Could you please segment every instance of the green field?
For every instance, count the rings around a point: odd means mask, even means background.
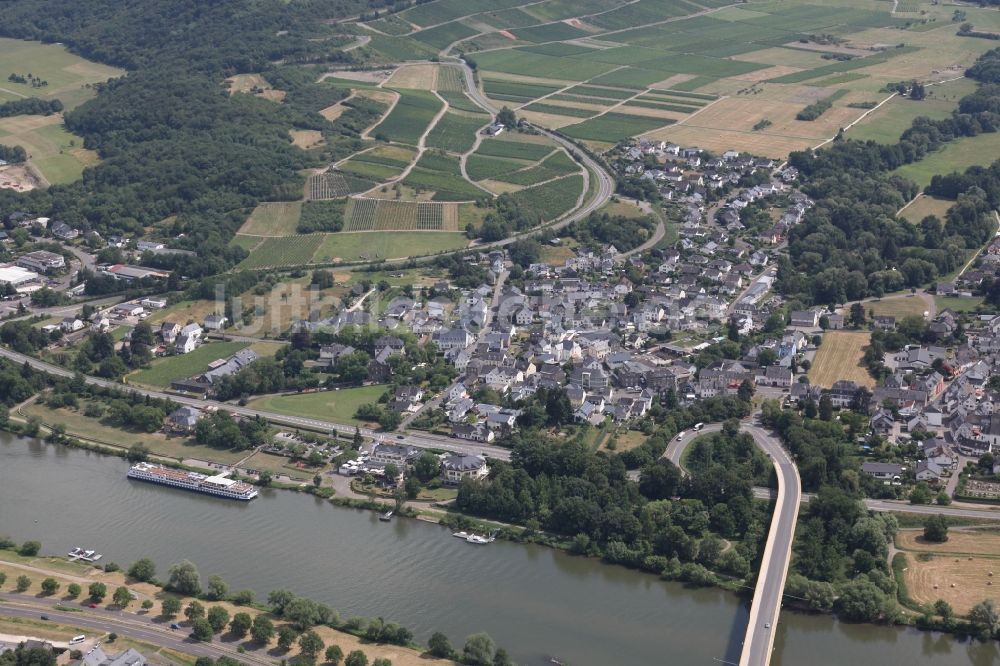
[[[4,38],[0,38],[0,102],[29,97],[38,97],[46,99],[58,98],[68,110],[95,96],[96,92],[90,85],[123,75],[124,70],[91,62],[70,53],[61,45],[46,44]],[[34,87],[30,84],[15,83],[6,79],[12,72],[21,75],[31,74],[49,84],[43,87]]]
[[[85,166],[96,163],[97,155],[92,151],[83,149],[83,139],[67,131],[62,123],[61,113],[48,116],[16,116],[0,119],[0,143],[13,146],[18,145],[24,147],[28,154],[30,163],[34,165],[49,184],[66,184],[79,179]]]
[[[213,448],[198,444],[192,439],[181,437],[168,437],[162,433],[149,433],[124,430],[120,426],[107,425],[99,419],[83,416],[82,409],[76,410],[65,408],[53,409],[47,406],[32,403],[22,408],[25,416],[37,416],[45,424],[62,423],[66,428],[67,434],[109,445],[125,448],[137,442],[141,442],[154,454],[179,461],[189,458],[194,458],[227,464],[231,464],[240,460],[245,456],[246,452]]]
[[[371,132],[372,136],[383,137],[388,140],[413,145],[417,144],[419,140],[436,114],[442,107],[442,102],[430,91],[404,89],[399,89],[400,99],[388,116],[377,126]]]
[[[482,127],[490,122],[490,117],[485,114],[479,114],[472,116],[448,111],[441,118],[428,135],[426,142],[427,147],[437,148],[456,153],[464,153],[470,150],[475,142],[476,132]]]
[[[412,232],[390,231],[378,232],[343,232],[326,235],[313,257],[314,263],[352,262],[366,260],[387,259],[426,255],[448,250],[462,249],[468,245],[468,240],[463,232],[416,231]]]
[[[936,307],[939,312],[945,309],[950,309],[955,312],[959,313],[966,312],[972,312],[984,302],[984,298],[980,296],[964,297],[947,297],[935,296],[934,298]]]
[[[223,359],[248,346],[247,342],[209,342],[187,354],[172,356],[155,360],[149,369],[145,369],[129,375],[128,380],[135,383],[159,387],[169,387],[171,382],[175,380],[190,377],[206,370],[209,363],[219,359]]]
[[[250,408],[291,416],[328,420],[340,423],[359,424],[363,423],[354,418],[354,414],[361,405],[377,402],[379,398],[387,389],[387,385],[374,385],[362,387],[303,394],[262,397],[252,400],[247,404]]]
[[[466,169],[470,178],[477,181],[497,177],[530,166],[532,162],[493,157],[482,156],[477,153],[469,156],[466,163]]]
[[[604,115],[562,128],[562,132],[571,137],[581,139],[612,142],[632,136],[636,136],[660,127],[672,124],[673,121],[666,119],[642,117],[611,112]]]
[[[550,222],[569,210],[575,205],[583,189],[583,177],[579,175],[565,177],[542,185],[521,190],[511,195],[523,208],[529,214],[533,213],[539,216],[543,222]]]
[[[458,158],[451,155],[444,155],[426,151],[417,164],[402,182],[418,190],[429,190],[434,192],[433,201],[457,201],[472,200],[484,195],[483,191],[462,178]]]
[[[477,155],[535,161],[544,157],[552,151],[553,147],[545,144],[529,143],[501,138],[497,139],[484,139],[474,155]]]
[[[436,26],[427,30],[423,30],[413,34],[412,38],[416,40],[429,45],[438,49],[442,49],[453,43],[476,34],[478,32],[470,28],[461,23],[453,22]]]
[[[922,160],[899,167],[893,173],[912,179],[922,189],[929,184],[934,175],[947,174],[957,171],[963,171],[970,166],[992,164],[1000,154],[1000,131],[973,137],[961,138],[946,144],[938,150],[925,156]]]
[[[526,169],[496,176],[494,179],[513,184],[528,186],[537,184],[579,171],[579,165],[561,151],[557,151],[536,166]]]
[[[239,264],[239,269],[248,269],[300,265],[309,263],[316,250],[323,241],[323,234],[310,234],[305,235],[270,238],[266,238],[261,244],[257,246],[245,260]]]
[[[894,143],[898,141],[903,132],[911,126],[914,119],[921,116],[937,119],[947,118],[956,107],[959,98],[972,92],[975,88],[974,82],[968,79],[963,79],[927,88],[929,96],[920,102],[897,96],[892,99],[849,130],[846,136],[859,140],[873,140],[883,143]],[[884,99],[886,93],[872,93],[872,100]]]
[[[267,202],[258,205],[241,228],[239,234],[262,236],[281,236],[294,234],[301,214],[302,202]]]

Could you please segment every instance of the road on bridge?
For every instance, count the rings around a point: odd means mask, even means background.
[[[776,437],[760,427],[741,422],[741,430],[751,435],[756,443],[772,460],[778,481],[778,487],[774,509],[752,603],[739,666],[764,666],[769,663],[786,578],[791,556],[791,549],[802,495],[800,481],[795,465]],[[721,424],[711,424],[698,431],[687,432],[671,441],[664,455],[679,467],[684,450],[697,436],[722,430]]]

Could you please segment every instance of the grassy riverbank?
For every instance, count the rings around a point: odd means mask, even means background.
[[[168,617],[163,614],[163,600],[176,597],[185,606],[195,599],[167,592],[155,584],[133,580],[120,571],[106,572],[96,567],[55,557],[25,557],[12,550],[0,550],[0,570],[7,578],[0,588],[4,592],[13,592],[19,576],[27,576],[31,583],[22,593],[34,602],[57,602],[64,607],[85,613],[89,611],[88,587],[92,583],[103,583],[107,588],[107,597],[98,604],[104,609],[121,610],[122,621],[152,623],[165,629],[171,622],[176,622],[189,632],[192,623],[182,616]],[[327,646],[339,645],[345,654],[359,649],[371,659],[388,658],[394,666],[442,665],[454,663],[449,660],[435,659],[417,649],[375,642],[361,638],[368,623],[362,622],[360,626],[347,631],[325,626],[312,627]],[[264,645],[258,644],[248,637],[240,639],[227,630],[214,640],[266,659],[275,654],[292,662],[303,655],[296,642],[289,650],[276,649],[273,641]],[[230,600],[210,601],[204,599],[200,602],[208,608],[218,606],[225,609],[231,618],[237,613],[246,613],[253,618],[265,614],[279,630],[290,623],[264,609],[260,604],[237,605]],[[138,597],[122,609],[110,602],[113,590],[123,585]],[[60,585],[56,593],[47,596],[42,590],[41,583],[46,578],[53,578]],[[57,624],[47,623],[52,633],[38,637],[58,640],[66,634]],[[77,598],[66,593],[72,583],[84,589]],[[150,608],[141,608],[146,600],[152,604]],[[193,663],[193,659],[181,659],[179,663]],[[28,634],[31,627],[25,626],[23,633]],[[13,633],[7,631],[0,627],[0,632]],[[127,630],[119,633],[127,636]],[[280,587],[279,580],[274,587]]]

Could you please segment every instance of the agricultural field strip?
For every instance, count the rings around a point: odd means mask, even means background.
[[[406,35],[412,37],[420,32],[425,32],[430,29],[437,28],[452,23],[458,23],[500,8],[520,8],[543,4],[546,0],[539,0],[509,7],[497,7],[456,17],[437,23],[419,27],[419,29]],[[689,14],[668,17],[659,21],[643,22],[641,28],[648,28],[664,24],[706,15],[716,12],[729,6],[725,5],[717,7],[705,7],[699,11]],[[596,17],[616,11],[634,3],[624,3],[626,4],[598,12],[580,15],[572,18],[583,20]],[[561,19],[514,29],[522,31],[526,28],[544,28],[548,26],[558,27],[560,26],[571,27]],[[641,26],[631,25],[626,27],[600,31],[591,36],[603,36],[634,30]],[[469,35],[447,45],[449,50],[459,41],[487,34],[489,33],[481,31]],[[567,42],[566,36],[561,38],[544,41],[532,42],[537,45]],[[505,46],[492,49],[484,49],[479,52],[484,52],[514,48]],[[584,33],[571,37],[575,39],[590,36]],[[404,14],[413,10],[411,9],[400,13]],[[421,7],[425,5],[417,5]]]

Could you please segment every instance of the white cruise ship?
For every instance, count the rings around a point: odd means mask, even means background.
[[[170,468],[148,463],[141,462],[132,466],[126,475],[131,478],[209,494],[227,498],[248,501],[257,497],[258,491],[253,485],[227,478],[225,475],[208,476],[203,474]]]

